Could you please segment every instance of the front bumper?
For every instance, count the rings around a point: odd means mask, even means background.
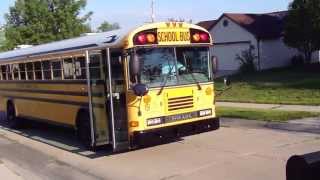
[[[218,118],[212,118],[210,119],[197,121],[189,123],[178,125],[154,129],[142,131],[137,131],[133,133],[133,134],[130,138],[131,143],[130,143],[132,148],[139,146],[142,146],[152,144],[158,144],[161,140],[165,140],[166,141],[169,139],[186,136],[219,129],[220,125],[220,119]]]

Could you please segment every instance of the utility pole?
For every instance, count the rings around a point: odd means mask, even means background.
[[[155,0],[152,0],[151,5],[151,22],[155,22]]]

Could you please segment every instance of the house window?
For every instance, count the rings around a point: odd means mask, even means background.
[[[224,20],[223,22],[223,26],[226,27],[229,25],[229,21],[228,20]]]

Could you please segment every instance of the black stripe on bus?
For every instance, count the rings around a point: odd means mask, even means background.
[[[89,103],[87,102],[79,102],[73,101],[61,100],[45,99],[39,98],[27,97],[11,96],[4,96],[11,99],[19,99],[28,100],[44,102],[51,103],[61,104],[66,105],[66,104],[69,105],[81,106],[85,107],[89,107]],[[106,107],[105,106],[104,104],[98,103],[93,103],[93,107],[102,108]]]
[[[20,92],[29,93],[33,93],[48,94],[63,95],[80,96],[88,96],[88,92],[84,92],[66,91],[48,90],[44,90],[26,89],[14,89],[4,88],[0,88],[0,91]],[[93,91],[92,96],[97,97],[103,97],[103,93],[94,92]]]

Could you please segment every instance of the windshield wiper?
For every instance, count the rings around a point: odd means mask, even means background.
[[[187,72],[190,73],[192,78],[197,85],[198,89],[198,90],[202,90],[200,83],[198,82],[193,73],[193,72],[190,71],[189,68],[186,67]],[[183,52],[183,57],[186,64],[187,67],[187,65],[186,56]]]
[[[163,90],[166,85],[168,79],[171,74],[172,71],[175,66],[173,65],[172,65],[171,69],[170,69],[168,74],[166,75],[165,80],[163,84],[160,88],[159,93],[158,91],[157,95],[161,95],[161,94]]]
[[[189,73],[191,73],[192,79],[194,80],[197,85],[198,89],[198,90],[202,90],[202,88],[199,82],[199,80],[198,82],[193,73],[194,72],[190,72],[188,69]]]

